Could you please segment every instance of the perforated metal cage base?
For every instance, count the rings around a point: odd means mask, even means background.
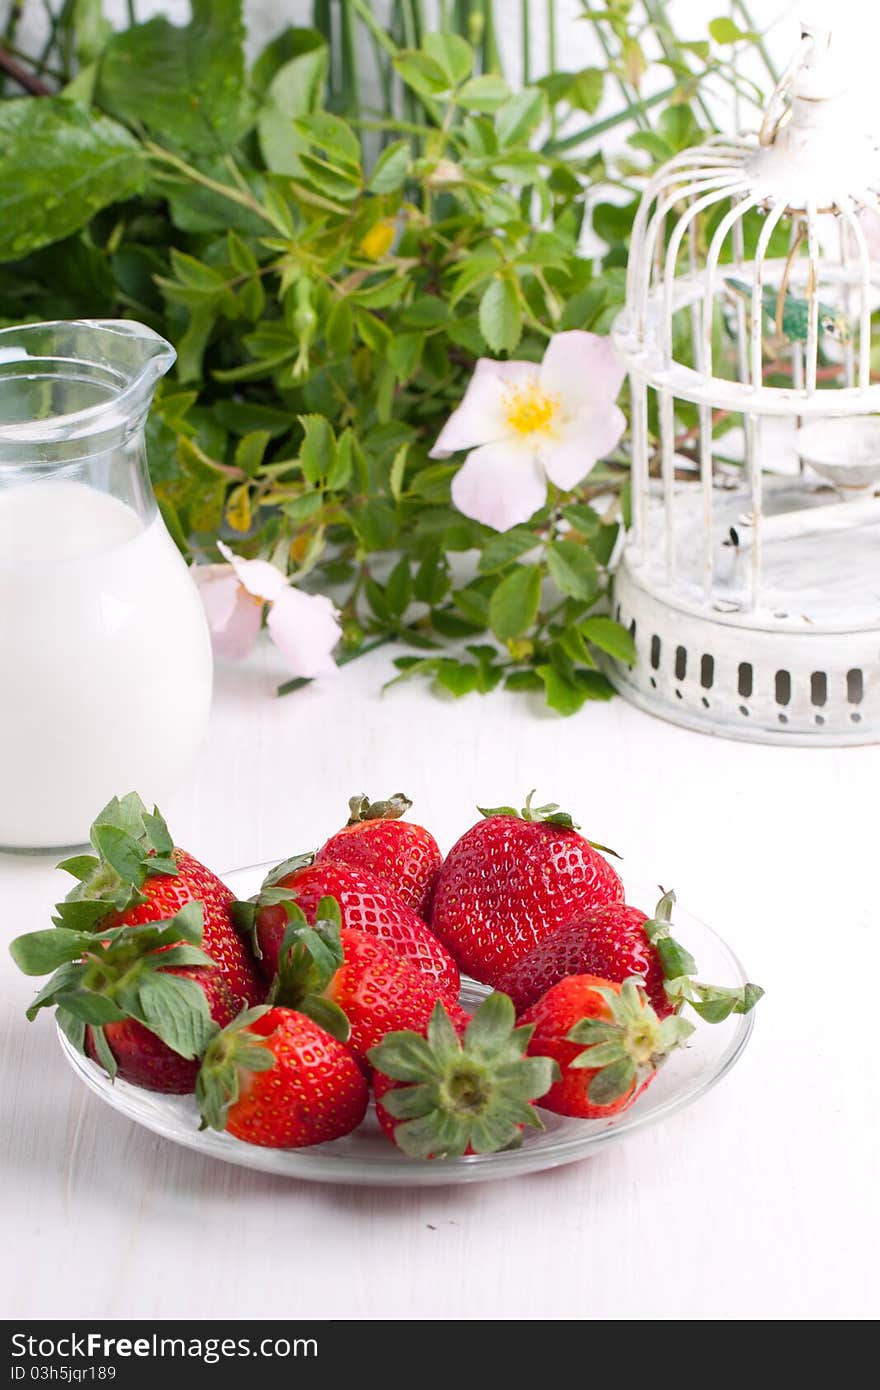
[[[643,575],[624,557],[615,579],[615,612],[634,637],[638,660],[632,669],[611,662],[607,673],[618,692],[638,707],[675,724],[717,736],[763,743],[829,746],[880,742],[880,626],[852,631],[811,631],[807,623],[794,630],[765,617],[754,627],[743,613],[727,614],[697,607],[654,586],[651,575]]]

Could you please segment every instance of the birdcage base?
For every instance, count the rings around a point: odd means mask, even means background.
[[[777,620],[772,613],[719,612],[664,589],[655,574],[636,565],[625,553],[615,577],[615,613],[634,637],[638,660],[632,668],[610,661],[606,672],[619,693],[639,708],[679,725],[718,736],[755,742],[828,746],[880,742],[880,624],[848,630],[804,623],[794,630],[787,615]]]

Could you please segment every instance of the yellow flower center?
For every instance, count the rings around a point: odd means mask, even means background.
[[[549,431],[560,404],[560,396],[543,390],[537,379],[524,385],[509,388],[505,398],[506,420],[511,430],[523,435],[538,433],[545,433]]]
[[[378,260],[383,258],[390,249],[394,241],[395,235],[395,226],[393,222],[388,220],[383,220],[374,225],[362,238],[359,245],[359,250],[364,257],[371,260]]]

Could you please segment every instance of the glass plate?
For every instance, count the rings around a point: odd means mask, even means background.
[[[384,1138],[371,1108],[359,1130],[339,1140],[298,1150],[278,1150],[252,1146],[217,1131],[199,1131],[196,1105],[192,1096],[166,1096],[139,1089],[119,1080],[113,1083],[97,1065],[77,1053],[59,1030],[59,1041],[70,1065],[88,1087],[106,1103],[149,1130],[207,1156],[278,1175],[314,1181],[363,1185],[430,1186],[504,1178],[559,1166],[581,1159],[669,1115],[700,1098],[729,1071],[742,1053],[752,1030],[753,1016],[733,1016],[719,1025],[706,1025],[694,1016],[697,1027],[686,1048],[674,1054],[642,1097],[615,1121],[573,1120],[542,1110],[545,1131],[529,1131],[519,1149],[495,1154],[426,1161],[407,1158]],[[677,907],[674,914],[675,934],[697,959],[700,978],[717,984],[740,985],[747,981],[741,965],[726,943],[705,924]],[[229,872],[223,878],[239,898],[254,895],[270,865],[258,865]],[[648,907],[659,897],[656,887],[640,888],[627,882],[627,900]],[[484,986],[465,979],[461,1001],[470,1008],[489,992]]]

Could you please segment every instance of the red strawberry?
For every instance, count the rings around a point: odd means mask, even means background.
[[[268,875],[259,894],[247,903],[235,904],[235,917],[240,930],[250,933],[264,974],[271,979],[277,971],[280,945],[289,922],[285,901],[294,900],[310,923],[315,921],[319,905],[324,898],[334,898],[340,906],[343,926],[378,937],[426,975],[436,985],[446,1001],[455,1002],[461,986],[457,967],[445,947],[438,941],[428,926],[369,871],[331,862],[313,863],[311,855],[285,861]]]
[[[649,1001],[661,1020],[689,1001],[706,1021],[718,1022],[732,1012],[747,1013],[764,991],[752,984],[736,990],[698,984],[691,978],[697,968],[694,959],[671,935],[670,919],[675,900],[674,892],[668,892],[659,900],[652,920],[638,909],[618,902],[595,908],[543,939],[508,969],[499,982],[499,988],[510,995],[519,1014],[567,975],[591,974],[620,984],[632,977],[640,977]]]
[[[626,980],[622,985],[593,975],[574,975],[560,981],[522,1015],[521,1021],[535,1028],[528,1048],[530,1055],[549,1057],[557,1063],[562,1075],[541,1098],[542,1107],[564,1115],[582,1118],[608,1118],[627,1108],[652,1079],[663,1060],[693,1032],[693,1025],[675,1014],[661,1021],[647,1000],[638,980]]]
[[[197,1088],[203,1126],[225,1131],[248,1143],[275,1148],[297,1148],[333,1140],[351,1132],[362,1122],[370,1094],[365,1078],[349,1049],[302,1013],[281,1007],[247,1010],[210,1042],[199,1074]]]
[[[620,983],[629,977],[641,977],[650,1002],[662,1019],[674,1010],[666,994],[664,970],[658,954],[645,930],[650,919],[639,909],[617,902],[594,908],[542,939],[504,973],[498,987],[510,995],[518,1014],[525,1010],[555,984],[568,975],[591,974]]]
[[[623,901],[624,893],[620,878],[596,847],[579,834],[570,817],[553,806],[531,808],[531,794],[520,816],[509,806],[482,812],[484,819],[464,834],[449,853],[438,878],[432,910],[432,927],[462,968],[477,979],[495,986],[513,963],[554,930],[597,905]]]
[[[413,804],[401,792],[384,801],[370,803],[366,794],[350,799],[350,818],[346,826],[330,838],[316,854],[317,862],[341,862],[370,872],[392,889],[400,899],[422,917],[426,915],[443,857],[434,837],[420,825],[401,819]]]
[[[14,941],[10,949],[17,964],[31,976],[55,971],[27,1012],[31,1020],[41,1008],[57,1005],[57,1020],[71,1042],[109,1072],[146,1089],[171,1093],[188,1093],[194,1089],[200,1057],[213,1034],[237,1015],[242,1003],[225,976],[199,947],[203,937],[201,903],[190,902],[167,922],[103,929],[100,936],[64,927],[31,933]]]
[[[340,908],[334,899],[328,897],[319,904],[314,926],[309,926],[300,908],[293,901],[287,904],[291,920],[280,947],[278,975],[270,993],[271,1001],[306,1013],[333,1035],[349,1045],[356,1057],[365,1063],[367,1051],[392,1030],[425,1028],[440,994],[437,984],[377,937],[341,926]]]
[[[517,1144],[522,1126],[544,1128],[532,1102],[546,1092],[556,1071],[549,1058],[525,1056],[532,1029],[515,1026],[514,1008],[506,995],[495,993],[482,1002],[470,1021],[459,1011],[450,1015],[438,1002],[425,1030],[391,1033],[368,1054],[375,1068],[374,1087],[379,1121],[388,1137],[410,1157],[435,1158],[494,1152]]]
[[[57,908],[56,925],[104,934],[106,929],[168,920],[187,904],[198,900],[204,906],[203,946],[240,1000],[239,1007],[260,1002],[266,993],[244,944],[235,931],[230,909],[235,897],[216,875],[183,850],[174,848],[166,824],[156,809],[149,815],[139,797],[134,792],[121,800],[114,798],[95,821],[90,838],[98,856],[79,855],[58,865],[81,880]]]

